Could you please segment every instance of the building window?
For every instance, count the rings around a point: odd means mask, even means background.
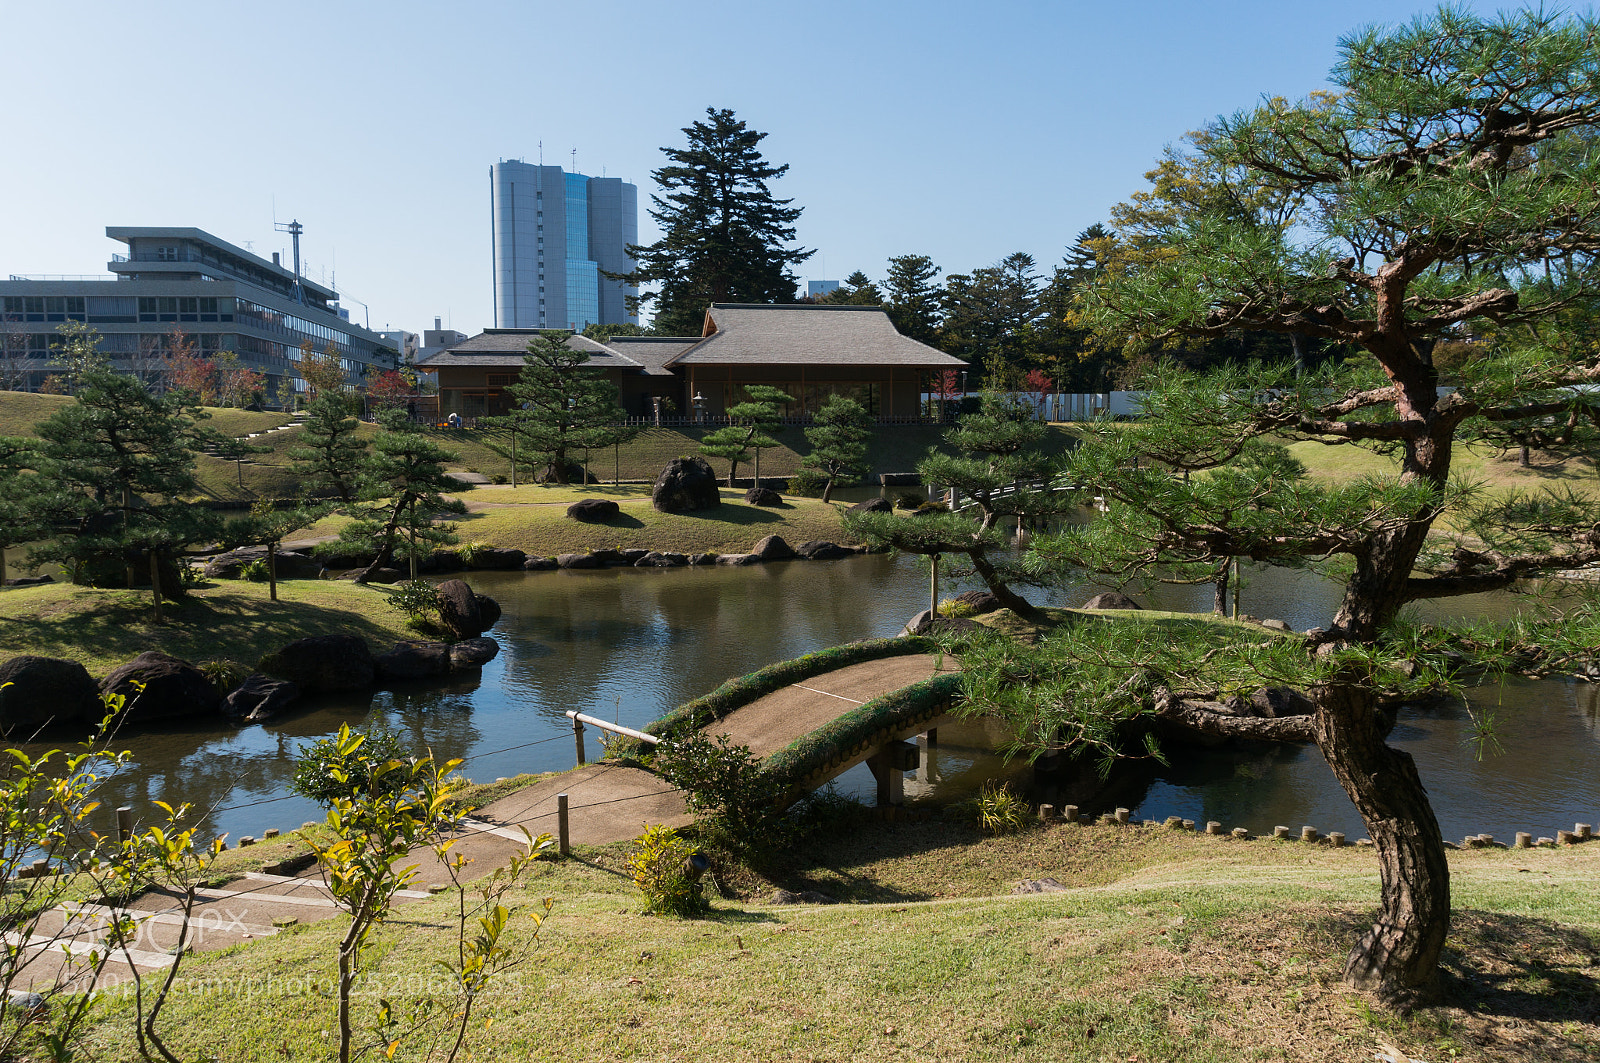
[[[161,246],[156,249],[156,260],[161,261],[178,261],[177,248],[172,246]]]

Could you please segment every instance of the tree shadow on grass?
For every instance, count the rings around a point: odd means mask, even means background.
[[[1521,915],[1470,909],[1456,909],[1442,959],[1443,993],[1439,1006],[1416,1013],[1409,1021],[1435,1024],[1440,1032],[1481,1045],[1515,1051],[1518,1057],[1577,1062],[1594,1060],[1595,1044],[1600,1038],[1600,939],[1585,929]],[[1373,924],[1377,910],[1330,912],[1322,922],[1335,941],[1350,945]]]
[[[842,829],[826,828],[796,848],[789,859],[770,869],[771,877],[792,891],[819,891],[839,901],[859,903],[900,903],[935,899],[940,893],[930,888],[907,888],[884,883],[861,869],[882,861],[929,856],[945,850],[962,853],[989,836],[976,827],[942,817],[926,822]]]

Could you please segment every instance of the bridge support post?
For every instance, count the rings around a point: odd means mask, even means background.
[[[880,807],[904,804],[903,776],[906,770],[916,770],[919,762],[919,750],[915,744],[903,741],[889,742],[865,761],[877,781],[877,803]]]

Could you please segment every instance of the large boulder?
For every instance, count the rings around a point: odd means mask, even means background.
[[[97,685],[80,662],[30,655],[22,655],[0,663],[0,735],[24,734],[46,724],[98,723],[104,712]]]
[[[451,662],[450,644],[444,642],[422,641],[399,642],[390,650],[374,658],[374,667],[378,678],[390,680],[415,680],[444,674],[450,670]]]
[[[744,553],[740,554],[724,554],[716,556],[715,563],[722,566],[744,566],[760,564],[763,559],[757,555],[752,553]]]
[[[929,610],[923,610],[910,620],[901,633],[905,635],[925,635],[977,631],[984,626],[968,618],[951,618],[933,615]]]
[[[854,551],[829,541],[807,541],[793,548],[796,555],[808,560],[833,560],[853,556]]]
[[[265,562],[268,552],[264,545],[240,548],[216,555],[209,560],[204,569],[204,576],[213,579],[242,579],[245,566],[258,561]],[[323,562],[298,551],[280,550],[275,555],[274,567],[278,580],[319,579],[323,571]]]
[[[472,550],[471,555],[470,568],[482,570],[509,570],[521,568],[527,558],[527,554],[520,549],[482,546]]]
[[[458,642],[449,646],[449,663],[452,670],[478,668],[494,659],[499,651],[499,645],[495,639],[487,637],[479,637]]]
[[[625,566],[633,563],[626,552],[612,548],[601,548],[592,550],[590,555],[602,566]]]
[[[336,579],[354,581],[361,579],[365,574],[367,583],[389,585],[399,582],[407,577],[407,573],[399,568],[388,566],[384,566],[370,571],[365,567],[351,569],[337,575]]]
[[[718,555],[713,552],[704,552],[690,555],[689,560],[689,565],[694,566],[715,565],[718,560]]]
[[[628,548],[620,551],[625,565],[636,565],[638,561],[652,552],[652,551],[641,548]]]
[[[668,513],[699,511],[720,506],[717,479],[709,463],[699,457],[680,457],[672,459],[656,479],[652,493],[652,505],[657,511]]]
[[[567,507],[566,516],[577,521],[588,523],[603,523],[616,518],[621,514],[618,503],[610,499],[588,498],[573,503]]]
[[[502,610],[497,601],[491,597],[481,594],[474,594],[475,599],[478,605],[483,631],[487,631],[495,625],[502,616]]]
[[[875,497],[857,503],[849,507],[847,512],[860,514],[865,513],[887,513],[892,512],[893,506],[887,499],[880,497]]]
[[[523,567],[524,571],[544,571],[553,570],[560,567],[559,563],[555,557],[535,557],[525,561]]]
[[[999,610],[1002,606],[998,597],[988,590],[974,590],[957,595],[954,600],[969,607],[972,615],[982,615]]]
[[[456,640],[480,636],[487,627],[476,595],[464,580],[452,579],[437,584],[435,589],[439,599],[439,618],[446,629]]]
[[[227,695],[222,704],[222,714],[243,724],[262,722],[282,712],[299,698],[300,692],[296,684],[288,680],[274,678],[261,673],[254,673]]]
[[[792,559],[796,556],[794,549],[780,536],[773,534],[765,537],[756,543],[751,552],[763,561],[772,561]]]
[[[134,722],[185,716],[216,714],[223,699],[207,676],[191,663],[158,651],[146,651],[133,660],[115,669],[101,683],[101,693],[107,696],[121,695],[125,699],[120,717],[123,721]]]
[[[784,505],[782,497],[778,492],[766,487],[753,486],[744,494],[744,501],[748,504],[765,507],[776,507]]]
[[[292,681],[304,691],[315,692],[361,689],[371,685],[375,675],[373,659],[366,642],[359,636],[352,634],[334,634],[302,638],[263,658],[257,667],[264,673]]]
[[[635,563],[635,567],[651,567],[658,568],[686,566],[690,562],[686,554],[671,552],[651,551]]]
[[[312,551],[314,558],[318,560],[329,570],[334,572],[363,567],[371,564],[377,554],[373,551],[351,549],[336,541],[316,545]]]
[[[1139,610],[1143,608],[1135,600],[1119,592],[1104,592],[1094,596],[1083,605],[1083,609],[1112,610]]]
[[[559,567],[563,569],[592,569],[602,567],[601,561],[592,554],[584,553],[569,553],[556,556],[556,560]]]
[[[451,572],[462,571],[466,566],[459,553],[450,549],[440,548],[432,551],[427,557],[420,560],[418,565],[419,571],[434,572]]]

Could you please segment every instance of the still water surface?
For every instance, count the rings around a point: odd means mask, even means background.
[[[299,745],[349,725],[381,724],[443,758],[466,758],[463,771],[478,782],[527,771],[566,770],[575,762],[568,708],[638,727],[734,676],[817,649],[865,637],[892,635],[928,601],[927,572],[916,559],[869,556],[828,563],[788,562],[755,567],[472,574],[474,588],[499,600],[504,614],[494,631],[502,652],[481,674],[305,704],[287,719],[241,729],[219,723],[146,730],[121,736],[134,762],[107,785],[106,806],[130,804],[144,817],[155,799],[210,809],[206,827],[238,837],[321,817],[317,806],[286,793]],[[1549,835],[1600,810],[1600,712],[1594,686],[1569,682],[1521,680],[1473,692],[1471,703],[1501,720],[1503,753],[1478,761],[1465,743],[1470,715],[1462,704],[1405,713],[1390,741],[1415,755],[1447,837],[1487,831],[1507,840],[1518,829]],[[1143,819],[1173,815],[1264,832],[1279,824],[1364,835],[1359,818],[1313,747],[1287,746],[1260,751],[1179,751],[1172,766],[1117,798]],[[1022,765],[1003,766],[993,752],[995,736],[971,724],[943,731],[936,758],[907,783],[908,795],[952,799],[997,774],[1026,772]],[[1281,571],[1260,572],[1245,588],[1243,609],[1258,616],[1279,617],[1300,630],[1328,622],[1337,590],[1313,575]],[[1207,611],[1210,587],[1163,587],[1139,596],[1151,607]],[[1450,614],[1500,616],[1516,611],[1526,600],[1498,593],[1452,600]],[[842,792],[871,795],[871,776],[860,766],[838,780]],[[1086,583],[1035,600],[1076,606],[1097,589]]]

